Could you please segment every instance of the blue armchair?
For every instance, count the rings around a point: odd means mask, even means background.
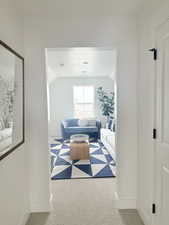
[[[99,139],[100,137],[101,122],[98,120],[96,120],[96,126],[86,126],[82,127],[78,125],[78,119],[72,118],[74,119],[67,119],[61,122],[61,127],[62,137],[64,140],[69,139],[70,139],[70,136],[76,134],[85,134],[89,135],[89,137],[95,140]]]

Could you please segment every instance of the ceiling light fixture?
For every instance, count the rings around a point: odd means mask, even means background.
[[[83,64],[88,64],[88,62],[86,61],[84,61]]]
[[[60,66],[63,67],[64,65],[64,63],[60,63]]]

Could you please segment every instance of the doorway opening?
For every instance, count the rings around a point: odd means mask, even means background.
[[[47,79],[48,101],[48,124],[51,161],[51,180],[65,179],[88,178],[116,178],[116,120],[117,116],[116,101],[116,59],[117,57],[116,50],[104,48],[94,48],[80,47],[78,48],[50,48],[46,49]]]

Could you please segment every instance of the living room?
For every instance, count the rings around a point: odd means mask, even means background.
[[[51,157],[51,176],[52,180],[62,179],[83,178],[94,178],[101,177],[114,178],[116,174],[115,133],[116,119],[115,79],[116,65],[116,51],[112,49],[98,48],[62,48],[57,49],[47,49],[46,54],[47,61],[48,105],[49,140]],[[83,141],[89,143],[87,144],[82,146]]]

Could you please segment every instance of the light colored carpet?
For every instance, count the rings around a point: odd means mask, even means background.
[[[31,214],[30,218],[27,225],[144,225],[135,210],[120,210],[115,209],[114,201],[114,196],[113,192],[115,191],[116,187],[115,179],[111,178],[104,178],[102,179],[84,179],[74,180],[62,180],[52,181],[51,185],[53,196],[52,210],[50,214],[46,213],[39,213]]]

